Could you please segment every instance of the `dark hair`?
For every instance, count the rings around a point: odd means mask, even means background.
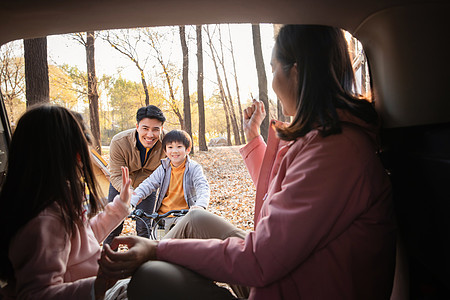
[[[173,130],[165,134],[165,135],[162,141],[162,146],[165,151],[166,149],[166,145],[173,142],[178,142],[183,144],[186,148],[187,149],[191,147],[192,145],[192,140],[190,136],[186,131],[182,130]]]
[[[354,73],[349,55],[346,41],[342,30],[334,27],[318,25],[285,25],[280,30],[275,43],[275,57],[283,66],[284,70],[288,72],[292,66],[297,65],[298,82],[296,112],[292,122],[289,126],[276,128],[280,138],[284,140],[292,140],[305,135],[314,128],[318,129],[323,136],[340,133],[341,129],[337,109],[347,110],[355,116],[370,124],[378,123],[378,117],[372,103],[356,94]]]
[[[76,118],[79,123],[84,134],[89,145],[92,145],[92,139],[91,134],[87,128],[83,117],[81,113],[75,111],[71,111]]]
[[[166,120],[166,119],[162,111],[157,107],[153,105],[147,105],[149,106],[139,108],[137,112],[136,117],[137,123],[139,123],[142,119],[147,118],[152,119],[156,119],[163,123],[163,125]]]
[[[77,226],[83,226],[83,204],[87,205],[90,216],[95,215],[102,207],[91,163],[87,140],[77,119],[69,110],[59,106],[49,105],[41,105],[30,108],[20,119],[11,141],[5,180],[0,195],[0,229],[0,239],[2,243],[0,250],[0,279],[7,280],[14,278],[14,272],[8,257],[8,251],[11,240],[19,229],[45,209],[54,203],[58,204],[62,222],[68,235],[74,232]],[[86,200],[86,191],[90,194]]]

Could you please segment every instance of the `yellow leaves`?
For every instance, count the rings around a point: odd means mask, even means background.
[[[49,71],[50,93],[50,102],[56,104],[63,106],[72,110],[77,103],[77,96],[75,90],[73,86],[73,81],[59,66],[49,65]]]

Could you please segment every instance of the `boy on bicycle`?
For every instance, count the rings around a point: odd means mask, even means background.
[[[190,153],[192,145],[192,140],[188,133],[182,130],[172,130],[164,136],[162,143],[162,147],[167,156],[167,158],[161,160],[161,165],[146,179],[136,188],[131,198],[131,203],[134,208],[137,204],[159,188],[159,194],[153,212],[158,212],[158,214],[163,214],[171,210],[192,209],[200,208],[206,209],[209,203],[210,191],[209,185],[203,173],[202,168],[199,164],[189,158],[188,154]],[[177,223],[178,217],[165,218],[165,232],[169,230]]]

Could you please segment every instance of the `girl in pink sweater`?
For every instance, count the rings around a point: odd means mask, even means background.
[[[101,254],[100,242],[128,215],[130,199],[128,169],[122,168],[122,194],[114,199],[114,202],[103,207],[93,173],[88,145],[81,125],[70,111],[62,107],[50,105],[42,105],[30,109],[20,118],[11,142],[6,176],[0,195],[0,239],[2,243],[0,250],[0,279],[7,284],[1,288],[0,294],[5,299],[81,299],[102,298],[106,291],[115,284],[116,280],[106,279],[99,270],[97,261]]]

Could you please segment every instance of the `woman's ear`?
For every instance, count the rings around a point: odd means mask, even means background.
[[[298,79],[298,70],[297,63],[294,63],[290,69],[289,72],[289,79],[292,84],[292,88],[293,87],[295,91],[297,91]]]
[[[292,73],[289,75],[294,76],[296,77],[294,78],[297,78],[298,72],[297,62],[296,64],[295,62],[292,66],[290,72]]]

